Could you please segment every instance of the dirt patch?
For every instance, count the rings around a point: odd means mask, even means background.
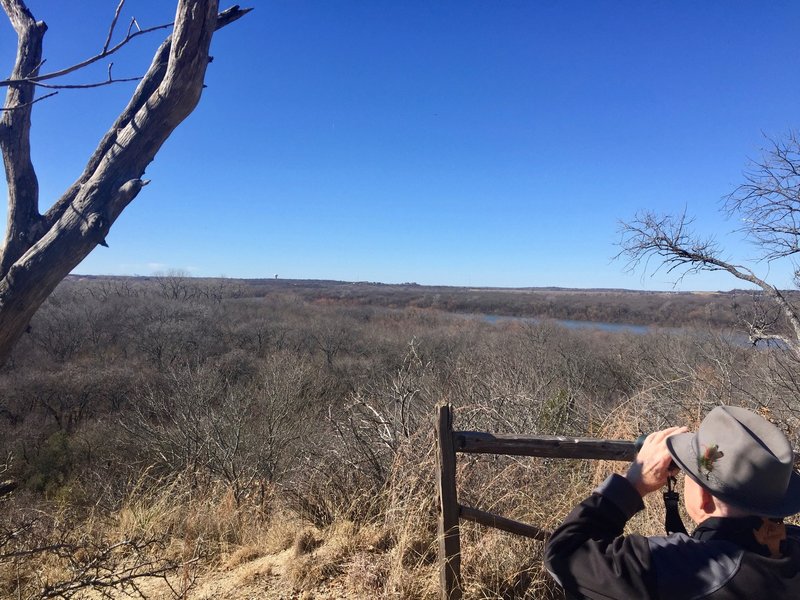
[[[184,574],[170,578],[169,584],[161,580],[150,580],[139,586],[148,599],[155,600],[174,600],[175,594],[170,588],[180,590],[190,583],[185,598],[191,600],[352,600],[363,597],[348,590],[344,576],[320,582],[313,590],[300,590],[293,587],[289,582],[286,575],[296,557],[292,548],[276,554],[258,557],[251,560],[240,560],[233,567],[230,563],[218,570],[212,570],[197,576],[192,582]]]

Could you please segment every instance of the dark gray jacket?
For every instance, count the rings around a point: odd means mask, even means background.
[[[675,534],[666,537],[622,536],[627,519],[643,508],[642,499],[626,478],[613,474],[594,493],[575,508],[548,541],[545,553],[545,564],[551,574],[573,597],[594,599],[667,600],[800,599],[800,528],[787,526],[787,539],[781,543],[782,558],[771,558],[769,550],[756,541],[754,533],[762,524],[761,518],[711,518],[700,524],[691,536]]]

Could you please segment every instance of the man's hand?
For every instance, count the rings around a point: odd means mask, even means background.
[[[689,428],[683,427],[671,427],[648,435],[641,449],[629,468],[626,477],[639,493],[643,497],[650,493],[659,489],[665,485],[670,474],[670,464],[672,460],[666,445],[666,439],[672,435],[687,432]]]

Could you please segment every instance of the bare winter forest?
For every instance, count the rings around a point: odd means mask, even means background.
[[[779,348],[752,348],[733,335],[740,317],[759,310],[759,299],[748,294],[637,294],[619,291],[497,290],[309,282],[191,279],[176,274],[150,278],[68,278],[43,305],[0,376],[0,598],[122,597],[123,593],[154,598],[436,598],[438,589],[433,424],[437,403],[454,404],[458,429],[630,439],[669,424],[695,424],[710,407],[723,402],[749,406],[781,422],[797,445],[800,385],[796,360]],[[458,484],[464,503],[546,528],[551,528],[618,463],[486,457],[459,458]],[[467,598],[558,598],[541,565],[541,543],[462,523],[463,568]],[[549,318],[660,325],[645,334],[566,329]],[[659,507],[654,504],[634,524],[643,533],[660,533]],[[540,318],[487,322],[485,314]]]

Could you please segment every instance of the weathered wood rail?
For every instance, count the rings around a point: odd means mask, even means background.
[[[501,435],[482,432],[453,431],[453,411],[450,405],[439,406],[437,427],[438,454],[437,469],[440,506],[439,523],[439,553],[441,592],[442,600],[460,600],[462,596],[462,586],[460,568],[460,545],[459,522],[463,519],[542,541],[549,537],[548,531],[508,518],[459,504],[456,486],[456,453],[497,454],[539,457],[631,461],[636,453],[633,441],[544,436]]]

